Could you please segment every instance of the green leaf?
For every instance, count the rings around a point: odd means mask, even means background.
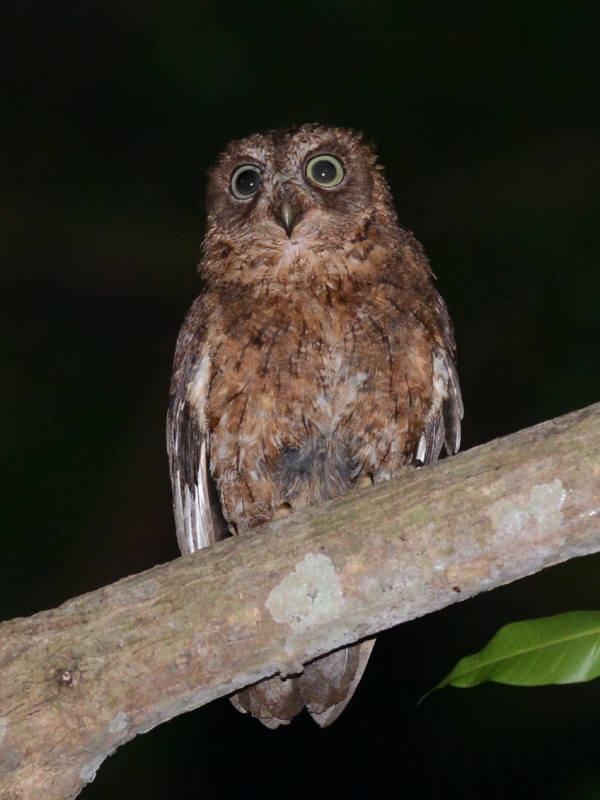
[[[573,683],[591,680],[600,676],[600,611],[577,611],[544,618],[513,623],[501,628],[479,653],[463,658],[435,689],[450,685],[463,688],[475,686],[486,681],[493,681],[506,684],[524,686]]]

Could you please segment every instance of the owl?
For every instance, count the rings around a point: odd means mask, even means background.
[[[230,144],[209,174],[207,198],[208,225],[199,269],[204,287],[184,321],[176,347],[168,420],[168,446],[178,542],[185,554],[361,487],[396,477],[408,465],[418,466],[435,461],[443,445],[449,455],[458,451],[463,410],[456,369],[454,336],[446,307],[433,285],[433,275],[421,245],[397,220],[391,195],[373,148],[353,130],[312,124],[254,135]],[[287,723],[305,707],[320,726],[329,725],[345,709],[362,675],[375,640],[368,640],[312,661],[297,676],[268,678],[231,698],[236,709],[249,712],[271,729]]]

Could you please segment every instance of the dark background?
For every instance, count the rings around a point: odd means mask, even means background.
[[[1,493],[0,618],[27,615],[177,556],[164,445],[164,417],[172,355],[178,328],[200,285],[195,270],[202,236],[205,172],[228,140],[271,127],[317,121],[356,127],[376,139],[402,222],[424,243],[455,321],[466,410],[464,448],[599,401],[600,189],[600,3],[578,1],[412,2],[196,2],[177,0],[85,2],[3,0],[0,12],[0,381]],[[472,691],[447,690],[415,704],[464,654],[478,650],[499,625],[516,619],[599,605],[598,559],[588,557],[382,634],[356,697],[335,726],[322,732],[307,718],[275,733],[236,713],[225,699],[183,716],[130,743],[104,764],[81,798],[367,798],[600,798],[598,684],[526,690],[490,685]]]

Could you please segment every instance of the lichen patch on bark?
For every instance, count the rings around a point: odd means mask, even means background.
[[[557,479],[549,483],[535,485],[531,490],[528,499],[521,502],[516,502],[512,500],[500,499],[489,508],[488,515],[496,532],[502,534],[509,534],[520,531],[526,527],[532,526],[542,533],[559,525],[562,519],[562,507],[567,493],[561,480]]]
[[[276,622],[288,624],[294,634],[300,634],[306,629],[335,619],[342,611],[344,600],[343,592],[340,578],[331,560],[326,555],[309,553],[294,568],[270,593],[265,605]]]
[[[109,733],[120,733],[126,729],[129,725],[129,721],[127,715],[123,712],[118,712],[115,716],[110,722],[108,727]]]

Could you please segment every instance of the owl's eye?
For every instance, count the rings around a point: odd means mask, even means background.
[[[231,180],[231,190],[235,197],[239,199],[247,199],[256,194],[260,187],[262,182],[262,173],[257,167],[249,165],[245,165],[240,167],[235,171]]]
[[[306,169],[307,177],[314,183],[319,186],[327,188],[334,187],[341,183],[344,177],[344,170],[340,161],[335,157],[328,155],[321,155],[311,159],[308,163]]]

